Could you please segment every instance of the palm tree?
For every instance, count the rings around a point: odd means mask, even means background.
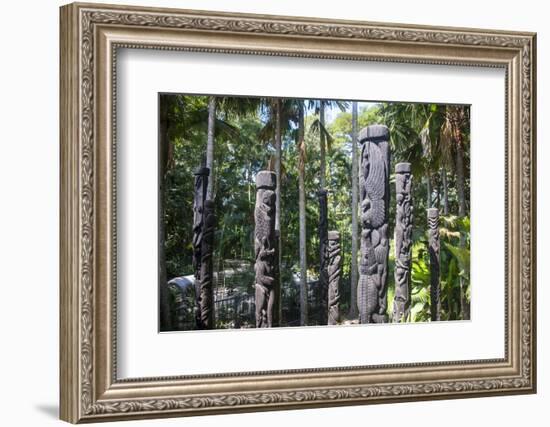
[[[281,169],[282,139],[281,130],[282,124],[282,102],[279,97],[275,102],[274,110],[275,114],[275,159],[276,189],[276,204],[275,229],[277,240],[277,250],[278,282],[278,293],[276,310],[274,310],[277,320],[276,324],[279,324],[282,320],[282,309],[283,303],[282,298],[283,294],[282,277],[281,273],[282,255],[281,232],[280,222],[281,198]]]
[[[358,214],[357,210],[358,202],[358,161],[357,157],[358,129],[358,109],[357,102],[353,102],[352,105],[352,188],[352,238],[351,249],[352,253],[351,262],[351,295],[349,317],[353,319],[357,316],[357,293],[358,271]]]
[[[455,152],[455,169],[458,204],[458,216],[463,219],[466,215],[465,177],[464,166],[464,154],[466,130],[469,124],[469,118],[467,113],[467,109],[463,106],[446,106],[444,114],[445,119],[441,131],[441,142],[442,147],[447,147],[447,153]],[[459,276],[459,281],[461,300],[461,311],[462,319],[470,319],[470,307],[466,296],[467,292],[467,285],[463,276]],[[461,232],[460,243],[460,248],[465,248],[465,237]],[[451,154],[449,154],[447,159],[451,160]]]
[[[383,109],[386,119],[390,125],[396,151],[415,166],[422,170],[412,171],[414,175],[426,176],[427,192],[427,198],[426,202],[428,207],[432,205],[431,194],[432,174],[441,169],[442,175],[444,212],[448,212],[447,170],[454,169],[457,193],[458,215],[461,219],[466,216],[467,208],[465,190],[464,158],[465,154],[465,139],[469,122],[468,111],[464,106],[425,104],[386,104]],[[461,313],[464,320],[470,318],[467,296],[467,286],[463,276],[459,276],[459,282],[461,297]],[[415,142],[419,137],[423,148],[420,159],[414,153]],[[465,236],[461,235],[460,245],[463,249],[465,245]]]
[[[214,160],[215,152],[215,141],[217,133],[222,132],[232,137],[239,137],[239,130],[229,123],[230,118],[242,117],[257,113],[262,101],[260,98],[237,97],[225,97],[209,96],[207,111],[208,118],[206,154],[206,165],[210,170],[207,192],[207,199],[214,200],[215,196],[215,181],[216,177]]]
[[[444,113],[444,121],[441,132],[441,136],[442,146],[449,146],[448,153],[455,152],[455,161],[456,181],[458,201],[458,216],[463,218],[466,214],[465,179],[464,168],[464,150],[466,129],[469,122],[465,107],[461,106],[446,106]]]
[[[443,194],[443,215],[447,216],[448,214],[449,216],[449,209],[448,188],[447,171],[445,166],[442,166],[440,171]]]
[[[228,121],[229,118],[250,114],[257,111],[258,100],[254,98],[225,98],[210,96],[205,104],[205,97],[199,97],[179,95],[168,95],[162,94],[159,99],[160,104],[159,113],[159,155],[160,159],[159,176],[160,216],[164,220],[165,212],[165,182],[166,174],[172,169],[174,162],[174,141],[180,138],[190,139],[196,131],[204,132],[204,123],[208,124],[207,131],[206,162],[210,166],[213,175],[214,159],[214,146],[215,136],[224,137],[230,140],[240,140],[242,136],[239,130]],[[166,248],[165,221],[161,220],[159,226],[159,274],[160,324],[161,330],[171,330],[171,315],[168,290],[166,285],[167,275],[165,259]],[[214,179],[209,179],[209,185],[210,197],[213,197]],[[216,110],[220,112],[221,117],[217,117]]]
[[[274,171],[276,175],[277,186],[275,190],[276,194],[276,202],[275,231],[278,232],[278,263],[279,269],[282,269],[282,238],[281,223],[280,219],[281,215],[281,191],[282,181],[284,177],[284,168],[282,162],[282,141],[285,135],[291,128],[291,122],[297,122],[296,110],[296,106],[293,100],[278,98],[264,98],[262,102],[261,108],[266,112],[267,119],[259,134],[259,139],[265,143],[273,142],[275,153],[269,160],[268,169]],[[278,312],[279,319],[282,319],[282,292],[283,288],[280,270],[279,273],[279,291],[280,289]]]
[[[298,134],[299,164],[298,168],[299,182],[299,248],[300,270],[300,324],[306,327],[308,320],[308,299],[307,276],[306,232],[306,213],[305,180],[305,173],[306,151],[304,134],[305,118],[305,103],[301,100],[297,100],[298,116]]]
[[[159,291],[159,322],[161,331],[170,331],[172,328],[171,314],[168,291],[166,265],[164,261],[165,257],[164,207],[164,203],[160,203],[159,240],[159,281],[158,285]],[[164,200],[165,187],[164,184],[164,178],[167,168],[169,156],[171,121],[170,113],[173,109],[173,98],[164,94],[159,97],[160,114],[159,115],[159,137],[160,147],[159,154],[160,158],[159,173],[159,197],[161,201]]]
[[[338,108],[344,113],[349,107],[349,102],[345,101],[323,100],[318,100],[316,101],[309,101],[306,105],[307,108],[313,108],[318,118],[313,121],[310,126],[310,130],[315,134],[319,134],[320,157],[319,186],[321,190],[326,189],[326,155],[327,149],[330,150],[330,146],[333,139],[325,124],[325,112],[326,108]]]
[[[326,134],[325,121],[325,106],[327,101],[319,100],[319,126],[320,130],[319,134],[320,140],[320,175],[319,179],[320,185],[320,189],[325,189],[326,187],[325,183],[326,173],[326,157],[325,150],[326,146],[325,141]]]
[[[210,178],[208,181],[207,192],[207,196],[206,196],[208,200],[213,200],[213,193],[214,171],[214,149],[215,131],[216,109],[216,96],[210,96],[208,100],[208,120],[207,135],[206,158],[206,166],[210,171]]]
[[[275,125],[275,165],[274,167],[277,181],[276,196],[276,206],[275,229],[280,232],[280,195],[281,169],[282,139],[281,130],[282,124],[282,103],[281,99],[276,99],[274,107]],[[280,238],[279,243],[280,245]]]
[[[384,122],[390,129],[390,141],[392,148],[392,155],[396,163],[400,161],[406,161],[411,163],[413,177],[424,177],[426,193],[425,205],[426,209],[432,206],[432,176],[435,158],[432,146],[432,136],[437,134],[433,128],[431,105],[427,104],[420,104],[389,103],[383,104],[380,111]],[[419,218],[425,215],[414,216]]]
[[[332,137],[325,125],[325,108],[330,108],[334,106],[338,106],[343,113],[348,106],[348,102],[325,100],[319,100],[317,101],[309,101],[308,106],[315,109],[315,113],[318,114],[318,118],[311,123],[310,130],[314,133],[319,133],[320,155],[319,184],[320,194],[326,190],[326,152],[332,141]],[[319,277],[321,292],[321,302],[326,305],[326,298],[328,287],[328,275],[326,259],[326,243],[328,239],[328,217],[324,218],[320,218],[319,227]],[[326,196],[319,200],[324,206],[319,206],[319,212],[324,211],[328,216],[327,205],[327,201]],[[325,307],[321,307],[321,314],[319,319],[322,325],[326,322],[325,314],[327,313]]]

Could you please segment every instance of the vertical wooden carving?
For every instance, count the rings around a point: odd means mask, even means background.
[[[194,198],[193,209],[194,213],[193,228],[193,257],[194,279],[195,296],[196,308],[195,312],[196,324],[198,329],[203,329],[202,321],[200,296],[201,294],[201,276],[202,248],[204,236],[204,214],[209,174],[209,169],[205,167],[199,167],[194,174]]]
[[[200,284],[198,296],[199,306],[200,329],[211,329],[215,328],[214,311],[213,280],[213,260],[214,238],[215,227],[216,221],[214,209],[214,202],[211,200],[206,200],[204,204],[203,219],[203,227],[201,247],[200,278]]]
[[[336,231],[330,231],[328,234],[327,248],[328,292],[328,325],[336,325],[339,320],[340,283],[342,261],[340,243],[340,234]]]
[[[276,259],[275,213],[276,205],[276,196],[275,192],[276,184],[276,174],[269,171],[260,171],[256,177],[256,185],[257,189],[255,209],[255,278],[256,327],[273,327],[273,308],[277,297],[276,290],[276,269],[275,265]]]
[[[393,305],[393,322],[407,321],[410,313],[410,299],[411,261],[413,209],[412,208],[411,189],[412,179],[410,163],[398,163],[395,168],[396,196],[395,248],[395,295]]]
[[[430,268],[430,291],[431,301],[430,305],[431,311],[431,321],[439,321],[441,308],[440,295],[440,246],[439,223],[439,210],[436,208],[427,209],[429,242]]]
[[[388,229],[389,187],[389,169],[390,165],[389,132],[388,127],[381,125],[373,125],[362,129],[359,136],[361,147],[360,197],[361,243],[360,275],[357,292],[358,304],[361,323],[384,323],[388,321],[387,310],[387,275],[389,248]]]
[[[328,279],[327,262],[328,220],[328,211],[327,192],[325,189],[321,189],[318,193],[319,205],[319,258],[320,262],[319,275],[320,307],[319,308],[319,324],[323,325],[327,323],[328,297],[328,289],[329,283]]]

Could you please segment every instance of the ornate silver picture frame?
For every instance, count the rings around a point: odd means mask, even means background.
[[[536,55],[536,34],[528,33],[285,17],[75,3],[61,7],[60,122],[61,151],[60,254],[60,418],[71,423],[285,409],[529,393],[536,392]],[[505,99],[505,175],[504,248],[498,248],[504,259],[504,358],[335,367],[174,376],[122,379],[117,376],[117,292],[116,174],[117,78],[116,71],[117,51],[123,48],[292,57],[317,59],[321,65],[327,60],[372,61],[409,64],[438,64],[448,66],[496,67],[505,71],[505,83],[501,96]]]

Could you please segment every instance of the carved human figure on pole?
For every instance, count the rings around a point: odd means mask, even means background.
[[[359,136],[361,147],[360,198],[361,243],[360,276],[357,291],[358,306],[361,323],[384,323],[388,321],[387,310],[387,277],[389,246],[388,230],[390,153],[389,146],[389,131],[387,127],[382,125],[373,125],[362,129]]]
[[[201,318],[200,289],[201,287],[201,264],[202,258],[201,254],[204,228],[204,208],[208,183],[209,169],[205,167],[199,167],[194,173],[194,195],[193,210],[194,214],[193,223],[193,257],[194,279],[195,297],[196,307],[195,312],[197,328],[202,329]]]
[[[431,321],[440,321],[441,304],[440,299],[440,245],[439,222],[439,210],[436,208],[431,208],[427,210],[428,225],[429,243],[430,269],[430,292],[431,302],[430,306],[431,312]]]
[[[328,325],[336,325],[339,320],[340,282],[341,276],[342,261],[340,243],[340,234],[336,231],[328,231],[327,255],[328,289]]]
[[[318,193],[319,205],[319,255],[320,265],[319,272],[320,310],[319,323],[322,325],[327,324],[328,302],[327,303],[329,280],[328,282],[327,259],[328,223],[328,209],[327,192],[325,189],[321,189]]]
[[[256,177],[256,184],[257,188],[255,210],[255,232],[254,236],[255,258],[255,293],[256,315],[256,327],[273,327],[273,308],[277,297],[276,288],[276,247],[277,243],[275,233],[275,199],[276,177],[275,173],[268,171],[260,171]]]
[[[398,163],[395,168],[396,198],[395,246],[395,293],[393,305],[393,322],[407,321],[409,319],[410,309],[411,252],[412,244],[412,229],[413,213],[411,193],[412,176],[410,163]]]
[[[200,286],[198,292],[200,329],[213,329],[215,325],[214,314],[213,277],[213,260],[214,236],[216,220],[214,210],[214,202],[211,200],[206,200],[204,204],[203,219],[203,226],[201,248],[200,277]]]

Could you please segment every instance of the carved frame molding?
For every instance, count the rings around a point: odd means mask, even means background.
[[[536,392],[536,208],[535,157],[536,34],[531,33],[431,27],[317,19],[88,4],[73,4],[61,7],[60,134],[61,138],[60,265],[60,352],[61,418],[72,423],[91,421],[174,416],[418,400]],[[116,51],[118,47],[161,49],[338,59],[500,67],[506,69],[506,185],[505,254],[506,336],[505,359],[243,373],[183,377],[118,380],[116,376],[116,165],[115,141],[116,129]]]

